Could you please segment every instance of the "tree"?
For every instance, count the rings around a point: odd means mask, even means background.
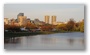
[[[41,28],[42,31],[52,31],[53,28],[52,25],[42,25]]]
[[[21,31],[20,28],[20,26],[13,25],[9,25],[11,26],[7,29],[12,31],[14,32],[18,32]]]
[[[84,32],[84,20],[80,22],[80,31],[83,32]]]
[[[62,32],[62,30],[67,31],[67,29],[66,24],[60,24],[62,25],[57,25],[56,28],[57,30],[61,30]]]
[[[36,25],[29,22],[27,22],[25,26],[27,29],[37,29]]]
[[[68,30],[69,31],[73,31],[75,22],[74,19],[70,19],[67,24],[66,26]]]
[[[78,22],[74,24],[74,31],[80,31],[80,23]]]
[[[8,29],[9,27],[10,29],[10,25],[6,24],[4,24],[4,30]]]

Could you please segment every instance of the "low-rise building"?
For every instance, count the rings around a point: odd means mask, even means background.
[[[9,22],[8,18],[4,18],[4,24],[9,24]]]
[[[58,25],[63,24],[63,22],[53,22],[53,25]]]

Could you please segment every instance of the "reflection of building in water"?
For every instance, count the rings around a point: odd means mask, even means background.
[[[68,39],[69,44],[71,44],[72,45],[74,41],[74,39]]]
[[[85,44],[85,40],[84,39],[80,39],[80,42],[83,44]]]
[[[42,39],[42,43],[48,43],[55,44],[58,40],[58,38],[49,38],[43,37]]]
[[[14,37],[10,38],[4,39],[4,43],[19,43],[20,42],[20,38],[17,37]]]

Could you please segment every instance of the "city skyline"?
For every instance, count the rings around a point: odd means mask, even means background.
[[[70,18],[74,18],[75,21],[79,21],[83,19],[84,19],[84,5],[83,4],[77,5],[73,4],[73,5],[68,4],[64,5],[58,4],[5,4],[4,7],[4,18],[10,18],[11,19],[12,18],[17,19],[17,14],[21,12],[25,14],[25,17],[26,15],[28,19],[29,18],[33,20],[37,18],[42,21],[44,21],[44,17],[45,15],[49,15],[51,19],[51,16],[55,15],[56,17],[57,15],[57,21],[63,22],[67,22]]]

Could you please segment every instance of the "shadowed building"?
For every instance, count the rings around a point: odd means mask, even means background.
[[[46,17],[45,15],[45,23],[48,23],[49,25],[49,18],[51,18],[47,15]]]
[[[34,21],[35,25],[39,25],[40,24],[40,20],[39,19],[35,19]]]
[[[46,23],[42,21],[41,22],[38,18],[34,20],[35,25],[44,25]]]

